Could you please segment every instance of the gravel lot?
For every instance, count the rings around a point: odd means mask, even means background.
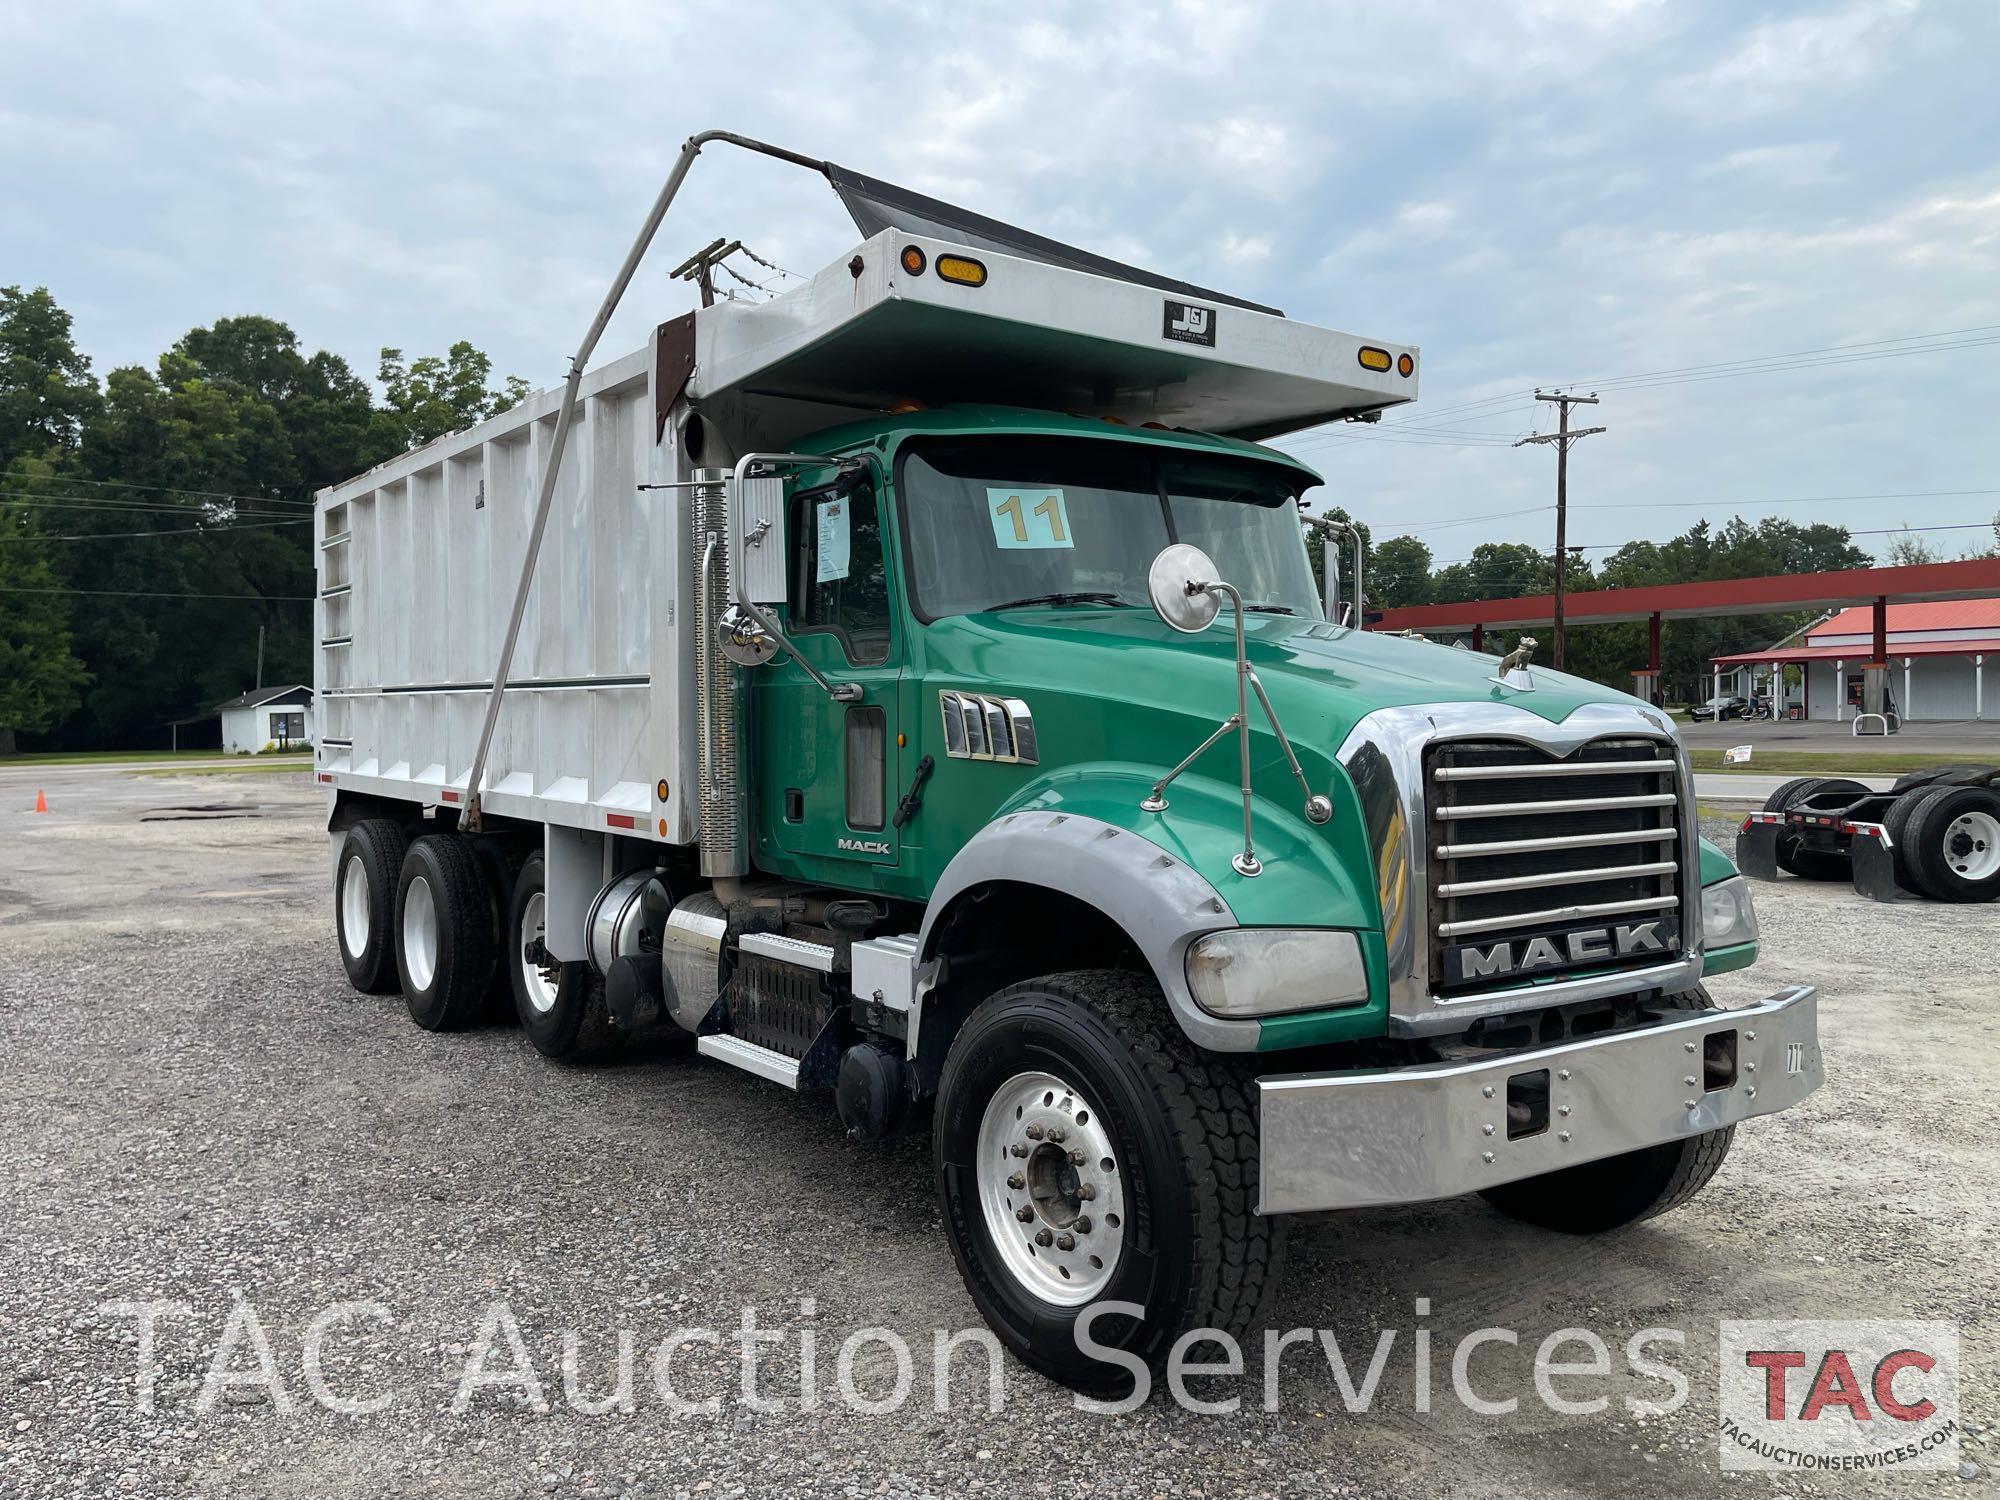
[[[52,812],[33,817],[34,773],[0,773],[0,1156],[0,1496],[960,1495],[1422,1496],[1986,1493],[1990,1484],[2000,1152],[1993,1135],[2000,911],[1916,903],[1877,907],[1842,887],[1759,887],[1766,960],[1715,987],[1727,1004],[1797,981],[1820,982],[1828,1085],[1798,1110],[1746,1127],[1717,1183],[1680,1213],[1594,1242],[1562,1239],[1503,1220],[1472,1200],[1322,1218],[1299,1226],[1275,1326],[1331,1329],[1359,1366],[1384,1328],[1399,1332],[1375,1411],[1353,1416],[1310,1347],[1289,1354],[1275,1414],[1252,1377],[1237,1415],[1199,1416],[1162,1399],[1127,1417],[1079,1413],[1067,1393],[1010,1364],[1000,1412],[986,1411],[982,1362],[961,1354],[947,1413],[932,1410],[931,1330],[978,1326],[941,1238],[922,1137],[870,1149],[849,1142],[823,1107],[671,1046],[593,1066],[551,1066],[506,1027],[435,1037],[410,1026],[398,1001],[353,994],[333,950],[321,806],[303,776],[153,777],[95,771],[45,774]],[[1924,1317],[1960,1325],[1969,1475],[1723,1477],[1714,1438],[1717,1320],[1744,1317]],[[1650,1421],[1626,1416],[1621,1398],[1662,1392],[1616,1361],[1605,1416],[1558,1416],[1533,1399],[1533,1346],[1572,1324],[1598,1329],[1614,1349],[1649,1325],[1685,1329],[1686,1406]],[[1477,1417],[1451,1398],[1442,1353],[1432,1411],[1414,1403],[1407,1341],[1425,1327],[1441,1351],[1488,1324],[1519,1331],[1520,1348],[1488,1347],[1473,1366],[1485,1394],[1524,1398],[1513,1417]],[[898,1412],[871,1417],[836,1395],[836,1351],[856,1329],[895,1328],[913,1347],[916,1396]],[[499,1391],[451,1408],[488,1307],[506,1301],[553,1409]],[[254,1308],[289,1403],[243,1385],[196,1406],[237,1297]],[[330,1303],[374,1301],[393,1321],[350,1318],[326,1334],[323,1378],[339,1394],[389,1398],[381,1412],[339,1415],[313,1399],[301,1370],[309,1323]],[[611,1389],[621,1328],[636,1342],[635,1410],[588,1416],[564,1401],[563,1332],[574,1330],[582,1392]],[[155,1409],[138,1410],[136,1319],[98,1311],[109,1300],[183,1302],[158,1328]],[[735,1331],[744,1306],[785,1337],[763,1353],[761,1390],[791,1409],[753,1411],[739,1394]],[[676,1414],[651,1386],[651,1357],[669,1333],[722,1329],[721,1347],[688,1342],[671,1367],[681,1397],[720,1396],[714,1414]],[[889,1394],[896,1363],[872,1343],[853,1366],[864,1396]],[[816,1339],[817,1410],[795,1409],[805,1335]],[[254,1370],[256,1340],[243,1337],[230,1367]]]

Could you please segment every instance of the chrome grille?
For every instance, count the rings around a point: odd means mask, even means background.
[[[1526,743],[1501,740],[1444,741],[1432,745],[1425,756],[1431,967],[1435,993],[1461,993],[1550,975],[1660,962],[1679,946],[1610,956],[1592,940],[1569,941],[1565,935],[1593,926],[1679,918],[1682,886],[1677,763],[1671,743],[1641,737],[1593,740],[1560,759]],[[1475,941],[1489,961],[1493,944],[1513,944],[1513,950],[1472,976],[1455,976],[1448,953]],[[1532,951],[1533,963],[1514,961]]]

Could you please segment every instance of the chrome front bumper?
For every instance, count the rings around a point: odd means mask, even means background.
[[[1454,1196],[1716,1129],[1791,1106],[1824,1081],[1816,1024],[1816,988],[1801,985],[1742,1009],[1702,1012],[1647,1027],[1494,1058],[1350,1073],[1260,1078],[1261,1213],[1283,1213],[1415,1202]],[[1547,1071],[1547,1125],[1509,1139],[1509,1082],[1523,1077],[1531,1090]],[[1709,1037],[1733,1032],[1734,1077],[1711,1088],[1703,1064]]]

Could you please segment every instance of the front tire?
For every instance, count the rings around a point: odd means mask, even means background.
[[[478,1023],[486,1013],[496,955],[491,896],[469,840],[455,833],[426,835],[411,844],[403,863],[396,901],[396,964],[411,1019],[426,1030],[457,1030]]]
[[[1509,1217],[1549,1230],[1576,1235],[1601,1233],[1660,1215],[1680,1206],[1705,1187],[1720,1168],[1733,1142],[1734,1125],[1723,1129],[1652,1146],[1481,1191],[1480,1195],[1487,1203]],[[1698,987],[1689,995],[1694,1009],[1718,1010],[1706,990]]]
[[[933,1132],[940,1197],[954,1259],[981,1314],[1020,1359],[1054,1380],[1096,1394],[1123,1397],[1133,1386],[1129,1369],[1078,1348],[1078,1321],[1092,1302],[1137,1303],[1144,1316],[1099,1315],[1088,1331],[1097,1344],[1129,1354],[1157,1372],[1180,1333],[1209,1326],[1241,1339],[1254,1324],[1279,1271],[1283,1221],[1257,1216],[1258,1161],[1255,1084],[1235,1061],[1199,1051],[1183,1035],[1153,980],[1117,970],[1048,975],[1001,991],[976,1010],[954,1040],[941,1077]]]

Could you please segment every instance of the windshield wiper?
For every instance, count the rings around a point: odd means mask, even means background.
[[[1297,614],[1295,610],[1287,606],[1264,603],[1248,603],[1244,605],[1245,612],[1275,614],[1293,616]]]
[[[1113,591],[1083,591],[1056,592],[1021,598],[989,606],[990,611],[1045,605],[1058,606],[1101,604],[1135,607]]]

